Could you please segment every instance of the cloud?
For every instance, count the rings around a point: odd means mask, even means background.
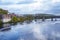
[[[27,0],[23,1],[22,1],[15,3],[18,4],[28,4],[37,2],[38,1],[30,0],[25,1]]]
[[[51,8],[47,11],[50,13],[56,13],[54,14],[58,13],[59,15],[60,11],[60,2],[55,3],[52,7],[51,5]]]
[[[16,4],[27,4],[35,2],[34,0],[1,0],[0,3],[0,5],[5,5]]]
[[[52,3],[60,2],[60,0],[52,0]]]
[[[5,6],[7,5],[2,5],[2,7],[7,9],[11,11],[19,10],[18,11],[19,13],[19,11],[23,13],[23,12],[26,13],[27,11],[27,13],[39,8],[40,6],[40,4],[38,3],[31,3],[29,4],[19,4],[11,5]]]
[[[18,13],[27,14],[32,13],[30,14],[35,13],[59,13],[60,8],[57,6],[60,4],[60,0],[0,0],[0,8],[6,9],[10,11],[11,12]]]

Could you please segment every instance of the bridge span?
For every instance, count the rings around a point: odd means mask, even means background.
[[[45,21],[47,19],[51,19],[51,21],[57,21],[57,17],[59,20],[60,16],[44,16],[40,17],[38,16],[36,17],[35,18],[35,22],[37,18],[38,19],[42,19],[42,21]]]

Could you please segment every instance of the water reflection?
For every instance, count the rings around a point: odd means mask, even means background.
[[[3,32],[2,30],[0,33],[0,40],[60,40],[60,21],[51,21],[53,22],[49,21],[45,21],[47,22],[43,22],[39,23],[40,22],[35,23],[33,22],[29,24],[25,24],[21,25],[20,23],[16,24],[15,23],[15,27],[12,23],[12,25],[10,24],[6,24],[2,25],[5,27],[9,27],[12,28],[8,31]]]
[[[10,24],[4,24],[0,25],[0,31],[7,31],[11,29]]]
[[[60,23],[55,23],[54,25],[50,25],[50,26],[45,33],[45,35],[46,33],[48,38],[46,39],[51,40],[60,40]]]

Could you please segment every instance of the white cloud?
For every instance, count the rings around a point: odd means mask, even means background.
[[[40,9],[38,8],[42,6],[39,5],[42,5],[38,2],[34,3],[28,4],[16,4],[5,6],[7,5],[2,5],[2,7],[8,9],[9,10],[13,10],[11,11],[15,10],[18,10],[19,8],[19,11],[26,12],[31,12],[36,9]]]
[[[60,0],[52,0],[52,3],[60,2]]]
[[[47,10],[51,9],[52,5],[55,4],[56,2],[60,2],[59,0],[30,0],[30,1],[29,0],[2,0],[2,2],[4,3],[4,2],[6,3],[6,2],[14,3],[10,5],[0,5],[1,7],[0,8],[8,9],[8,10],[13,12],[17,10],[16,14],[18,12],[20,12],[20,13],[35,13],[35,12],[40,12],[42,11],[45,12]],[[26,3],[26,1],[28,2],[32,2],[32,3],[27,3],[27,4],[25,4]],[[16,4],[17,3],[23,2],[22,4]],[[25,2],[25,3],[24,3]]]
[[[0,1],[4,3],[8,2],[15,3],[20,2],[25,0],[2,0]]]

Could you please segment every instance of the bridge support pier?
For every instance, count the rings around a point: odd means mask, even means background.
[[[38,19],[35,19],[35,23],[37,20]]]
[[[55,18],[51,18],[51,21],[57,21],[57,19]]]
[[[51,21],[53,21],[53,18],[51,18]]]
[[[45,18],[43,16],[42,21],[45,21]]]
[[[56,17],[55,20],[56,21],[57,21]]]

